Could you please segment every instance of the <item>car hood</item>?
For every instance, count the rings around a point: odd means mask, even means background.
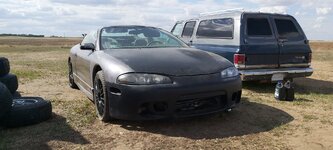
[[[110,56],[120,61],[124,64],[133,70],[133,72],[163,74],[177,76],[192,75],[196,75],[217,73],[228,67],[233,66],[230,62],[224,58],[215,54],[203,51],[190,48],[143,48],[141,49],[121,49],[105,50],[104,52]]]

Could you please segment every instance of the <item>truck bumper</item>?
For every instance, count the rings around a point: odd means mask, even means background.
[[[242,81],[246,81],[265,80],[271,80],[273,75],[276,74],[283,74],[284,78],[291,78],[304,77],[311,76],[313,72],[313,69],[311,68],[280,68],[276,69],[259,69],[243,70],[239,70],[239,73],[240,71]]]

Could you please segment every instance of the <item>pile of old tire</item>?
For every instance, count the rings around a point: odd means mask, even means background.
[[[8,128],[25,126],[39,123],[48,119],[51,118],[52,112],[52,107],[50,102],[43,99],[39,97],[17,97],[13,98],[13,94],[15,94],[18,87],[18,83],[16,75],[11,74],[9,73],[10,69],[8,58],[0,57],[0,126],[9,127]]]
[[[14,94],[18,88],[18,80],[16,75],[8,73],[10,72],[10,66],[9,61],[8,59],[4,57],[0,57],[0,82],[1,82],[6,85],[6,86],[12,94]]]

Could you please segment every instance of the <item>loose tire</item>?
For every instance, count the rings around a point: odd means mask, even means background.
[[[11,110],[8,115],[4,118],[4,120],[2,124],[3,126],[11,128],[12,127],[18,127],[36,124],[49,119],[52,115],[52,107],[50,102],[43,99],[39,97],[20,97],[22,98],[14,99],[13,101],[13,105]]]
[[[94,102],[96,107],[96,111],[99,119],[104,122],[106,122],[110,121],[111,118],[109,114],[109,101],[107,91],[106,84],[103,72],[101,71],[100,71],[95,75],[94,84]]]
[[[0,57],[0,77],[1,77],[8,74],[10,71],[10,67],[9,60],[8,59],[4,57]]]
[[[16,75],[12,74],[7,74],[7,75],[0,77],[0,82],[1,82],[6,85],[6,86],[10,92],[10,93],[14,94],[17,91],[18,87],[18,80]]]
[[[69,86],[74,89],[78,89],[78,87],[75,82],[74,80],[74,76],[72,67],[72,63],[70,62],[68,62],[68,74],[69,82]]]
[[[0,122],[4,116],[8,114],[12,107],[13,100],[12,97],[11,93],[9,91],[5,85],[0,82]]]

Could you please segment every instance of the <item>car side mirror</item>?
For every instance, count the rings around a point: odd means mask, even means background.
[[[95,45],[92,43],[84,43],[86,44],[81,44],[80,49],[83,50],[95,50]]]

